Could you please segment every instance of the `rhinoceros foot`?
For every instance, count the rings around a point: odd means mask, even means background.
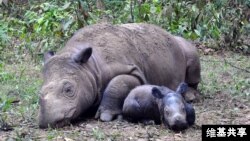
[[[121,111],[117,110],[104,110],[104,109],[103,107],[99,107],[95,116],[96,119],[100,119],[101,121],[106,122],[111,121],[116,118],[119,120],[122,120]]]
[[[115,115],[113,114],[111,114],[113,113],[107,110],[103,110],[105,109],[101,106],[100,106],[96,113],[95,117],[96,119],[100,119],[102,121],[107,122],[113,120]]]
[[[114,117],[115,116],[109,113],[105,112],[106,113],[101,113],[100,117],[101,121],[108,122],[106,121],[111,121]]]

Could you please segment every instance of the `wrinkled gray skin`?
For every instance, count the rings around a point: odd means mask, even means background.
[[[187,83],[181,83],[176,91],[171,90],[168,88],[163,86],[149,85],[144,85],[138,86],[132,90],[127,97],[124,102],[123,109],[123,113],[124,117],[134,122],[143,121],[153,120],[157,123],[163,122],[166,127],[175,131],[181,131],[185,129],[194,124],[195,120],[195,112],[193,106],[185,101],[182,95],[186,92],[187,88]]]
[[[87,26],[75,33],[73,37],[68,41],[63,49],[54,55],[50,52],[44,55],[45,63],[43,71],[43,76],[44,82],[40,92],[39,105],[40,103],[39,114],[39,127],[44,128],[49,126],[54,127],[60,127],[72,121],[81,115],[84,115],[85,111],[93,106],[99,106],[96,117],[104,121],[110,121],[122,112],[122,108],[123,102],[130,90],[137,86],[147,83],[166,86],[175,90],[179,83],[185,81],[191,87],[195,89],[200,81],[200,67],[199,58],[196,49],[188,42],[183,38],[174,36],[168,33],[164,30],[156,26],[147,24],[133,24],[114,25],[106,24],[102,24]]]

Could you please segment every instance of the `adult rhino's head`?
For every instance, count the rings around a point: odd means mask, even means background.
[[[92,48],[80,46],[74,50],[69,51],[55,55],[51,51],[44,55],[44,60],[45,62],[43,72],[43,78],[44,82],[40,91],[39,104],[40,106],[38,119],[40,128],[55,127],[59,127],[63,126],[71,121],[80,115],[84,111],[92,105],[95,99],[96,88],[96,84],[95,79],[92,73],[89,69],[89,65],[90,57],[92,53]]]
[[[166,126],[175,131],[181,131],[185,129],[194,124],[195,118],[195,113],[194,109],[191,104],[186,103],[186,102],[183,97],[182,94],[186,92],[187,88],[187,84],[185,83],[181,83],[178,88],[176,92],[172,91],[169,91],[169,89],[165,87],[154,87],[152,90],[152,95],[158,99],[159,110],[161,114],[163,122]]]

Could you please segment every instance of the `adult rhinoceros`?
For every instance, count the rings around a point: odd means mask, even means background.
[[[196,50],[191,44],[181,37],[174,36],[162,29],[154,25],[146,24],[135,24],[112,25],[108,24],[100,24],[88,26],[81,29],[68,41],[63,49],[56,54],[49,53],[45,55],[45,63],[43,71],[44,82],[41,91],[39,102],[40,106],[39,113],[39,127],[44,128],[49,126],[54,127],[59,127],[74,120],[93,106],[99,106],[95,118],[99,118],[103,121],[109,121],[122,112],[122,108],[123,102],[130,90],[139,85],[147,83],[157,85],[164,85],[172,89],[176,89],[179,83],[184,81],[191,87],[196,89],[200,79],[200,64],[198,55]]]

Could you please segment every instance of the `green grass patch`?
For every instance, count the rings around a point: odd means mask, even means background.
[[[250,76],[249,72],[247,72],[250,68],[249,56],[244,56],[239,54],[233,53],[228,53],[225,55],[203,56],[201,56],[202,79],[202,81],[200,85],[201,92],[205,95],[211,95],[221,92],[229,94],[233,96],[241,96],[248,99],[249,101],[250,89]]]
[[[14,128],[18,127],[22,127],[24,125],[32,126],[30,125],[36,125],[36,121],[38,105],[38,92],[42,82],[39,77],[40,67],[33,65],[28,63],[6,65],[8,64],[1,64],[0,71],[0,90],[1,88],[0,95],[0,116],[3,122],[7,123]]]

